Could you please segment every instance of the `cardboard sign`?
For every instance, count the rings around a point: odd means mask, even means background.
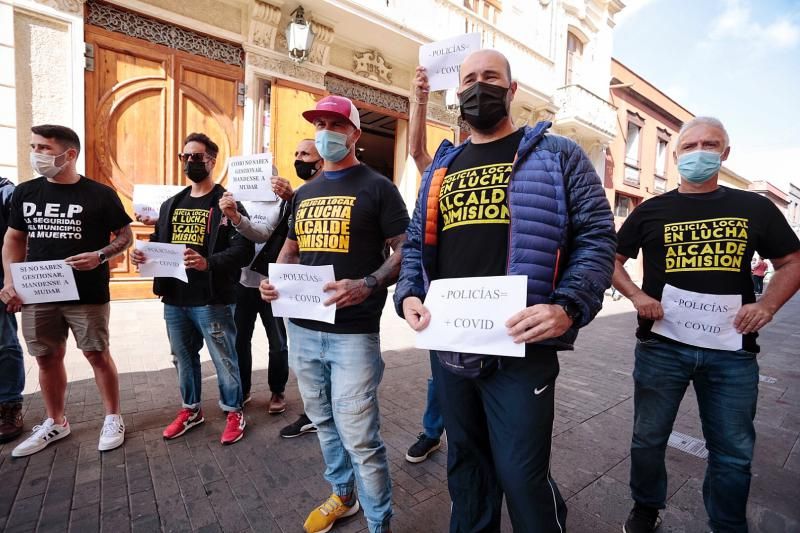
[[[515,344],[512,337],[508,335],[505,323],[509,318],[526,307],[527,299],[527,277],[521,275],[441,279],[432,281],[424,303],[432,316],[428,327],[417,334],[415,345],[419,348],[491,355],[519,357],[525,357],[525,343]]]
[[[158,219],[159,211],[161,204],[166,200],[177,194],[186,187],[182,186],[162,185],[138,185],[134,185],[133,200],[134,213],[142,217],[149,217],[154,219]]]
[[[275,201],[279,198],[272,190],[271,180],[272,174],[272,155],[268,153],[230,157],[228,161],[228,189],[237,201],[247,200],[256,201]]]
[[[79,296],[75,281],[73,269],[62,260],[45,261],[16,263],[11,264],[11,272],[15,290],[23,304],[29,304],[78,300]]]
[[[182,244],[175,244],[154,242],[150,242],[139,240],[135,240],[135,248],[143,252],[146,257],[146,263],[139,265],[139,272],[141,276],[156,277],[172,277],[188,283],[188,279],[184,262],[184,253],[187,247]]]
[[[271,302],[273,316],[280,317],[308,319],[335,324],[336,305],[325,306],[324,302],[331,296],[321,289],[327,283],[335,281],[333,265],[315,266],[307,266],[296,264],[281,264],[271,263],[269,267],[269,282],[278,290],[278,298]]]
[[[460,65],[469,54],[480,49],[481,41],[480,33],[470,33],[444,40],[427,44],[421,46],[419,52],[419,64],[426,68],[429,83],[431,91],[435,91],[456,88],[460,85]]]

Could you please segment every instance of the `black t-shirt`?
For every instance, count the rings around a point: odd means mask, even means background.
[[[484,144],[469,143],[451,164],[442,183],[439,195],[439,228],[436,278],[471,277],[505,275],[507,266],[510,214],[508,205],[507,190],[514,159],[524,131],[520,129],[506,137]]]
[[[27,233],[28,247],[26,261],[59,260],[82,253],[99,251],[110,243],[110,234],[128,225],[131,221],[115,191],[107,186],[81,176],[78,182],[71,184],[52,183],[43,177],[19,184],[12,197],[10,227]],[[90,271],[73,271],[80,300],[62,303],[102,304],[109,301],[109,265],[105,263]]]
[[[171,215],[169,232],[166,236],[168,242],[174,244],[183,244],[197,252],[205,258],[209,257],[208,245],[210,217],[214,196],[214,190],[201,197],[193,197],[189,194],[185,194],[175,205]],[[188,283],[179,282],[174,284],[174,289],[169,296],[163,296],[162,301],[167,304],[177,306],[200,306],[212,303],[209,275],[207,271],[199,271],[195,269],[186,269]]]
[[[362,164],[341,171],[328,172],[299,188],[293,199],[288,238],[297,241],[300,252],[300,263],[309,266],[333,265],[336,279],[348,279],[359,280],[377,270],[386,259],[385,240],[404,233],[409,221],[408,212],[399,192],[390,180]],[[387,293],[385,288],[377,289],[361,304],[336,310],[335,324],[293,318],[292,323],[312,330],[339,333],[373,333],[379,331],[380,318]]]
[[[644,255],[643,292],[660,301],[665,283],[681,289],[706,294],[729,295],[741,295],[743,305],[755,302],[750,266],[754,251],[764,258],[782,257],[800,249],[800,242],[777,207],[769,200],[754,193],[721,187],[711,193],[682,194],[674,190],[648,200],[635,209],[619,230],[617,252],[623,256],[635,258],[641,248]],[[642,339],[655,334],[649,333],[653,322],[640,318],[637,336]],[[743,336],[743,349],[757,353],[756,333]]]

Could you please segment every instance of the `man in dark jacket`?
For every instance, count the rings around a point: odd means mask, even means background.
[[[566,507],[549,471],[555,380],[559,370],[557,350],[571,348],[579,328],[587,324],[600,309],[604,291],[610,286],[615,248],[614,221],[601,182],[584,152],[573,141],[545,133],[550,123],[516,129],[508,113],[516,88],[507,59],[495,50],[482,50],[467,57],[461,66],[459,95],[462,117],[470,126],[473,136],[458,148],[444,140],[424,175],[416,207],[403,249],[402,266],[395,294],[396,309],[417,332],[428,326],[431,315],[422,303],[432,279],[484,276],[527,275],[527,307],[505,323],[515,342],[526,344],[526,358],[502,358],[483,355],[436,352],[432,367],[448,439],[448,484],[452,502],[451,531],[499,531],[503,492],[515,531],[560,532],[565,528]],[[480,199],[477,206],[465,199]]]
[[[5,305],[0,305],[0,443],[8,442],[18,437],[23,432],[22,399],[22,393],[25,382],[23,356],[17,333],[17,325],[14,314],[7,312]],[[13,183],[5,178],[0,178],[0,244],[4,238],[8,225],[10,210],[11,198],[15,187]],[[4,271],[0,263],[0,287],[4,282]]]
[[[233,318],[234,290],[241,270],[253,258],[254,246],[237,232],[218,207],[225,189],[214,182],[212,175],[219,147],[203,133],[192,133],[185,140],[183,153],[179,154],[185,174],[193,184],[162,204],[151,241],[187,245],[183,260],[187,269],[188,284],[174,278],[155,278],[153,291],[162,298],[168,335],[177,371],[183,406],[176,418],[163,432],[164,438],[174,439],[205,420],[200,406],[201,386],[201,371],[199,351],[205,341],[216,370],[220,396],[219,406],[227,413],[227,423],[221,438],[222,444],[231,444],[242,438],[245,425],[242,409],[243,398],[235,342],[236,330]],[[133,264],[146,262],[145,254],[137,250],[132,253]]]

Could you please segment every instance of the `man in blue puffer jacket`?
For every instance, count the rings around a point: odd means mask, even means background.
[[[435,352],[431,365],[448,437],[448,484],[452,501],[451,532],[499,531],[504,493],[515,532],[563,532],[567,509],[549,472],[551,436],[554,413],[554,387],[559,368],[556,350],[571,349],[579,328],[589,323],[601,308],[604,290],[610,286],[616,243],[613,218],[600,181],[585,153],[572,140],[545,133],[551,123],[516,129],[508,113],[518,84],[512,82],[509,61],[497,51],[483,50],[470,55],[461,66],[459,95],[462,117],[471,127],[472,137],[458,148],[444,140],[424,175],[403,252],[401,271],[395,294],[396,311],[418,332],[428,326],[430,315],[422,302],[432,279],[519,274],[528,276],[527,308],[510,318],[506,325],[515,342],[526,343],[526,358],[502,358],[483,355]]]

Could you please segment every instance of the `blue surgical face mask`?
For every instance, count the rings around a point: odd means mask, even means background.
[[[716,152],[706,151],[695,151],[683,154],[678,159],[678,166],[679,174],[686,180],[695,184],[701,184],[707,181],[717,174],[721,166],[721,154]]]
[[[341,133],[328,130],[318,130],[315,136],[315,145],[320,155],[325,161],[338,162],[346,157],[350,150],[347,144],[347,135]]]

